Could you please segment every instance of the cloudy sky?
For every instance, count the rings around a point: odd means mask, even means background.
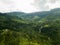
[[[60,8],[60,0],[0,0],[0,12],[5,12],[18,11],[26,12],[27,13],[39,11],[45,11],[55,8]]]

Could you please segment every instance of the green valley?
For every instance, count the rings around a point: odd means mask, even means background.
[[[16,12],[4,13],[0,13],[0,45],[60,45],[60,8],[56,8],[58,9],[53,9],[49,11],[38,12],[30,13]]]

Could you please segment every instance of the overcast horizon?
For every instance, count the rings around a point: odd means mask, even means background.
[[[51,9],[58,8],[60,8],[60,0],[0,0],[0,12],[11,12],[16,11],[28,13],[40,11],[47,11]]]

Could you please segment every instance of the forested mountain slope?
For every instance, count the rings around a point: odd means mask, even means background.
[[[13,14],[7,13],[0,13],[0,45],[60,45],[60,12],[59,8],[57,9],[53,9],[50,11],[48,11],[44,12],[46,11],[42,12],[37,12],[28,14],[26,13],[17,13],[17,16],[14,12]]]

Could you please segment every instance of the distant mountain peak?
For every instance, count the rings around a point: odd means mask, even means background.
[[[51,9],[51,11],[60,11],[60,8],[53,8],[55,9]]]

